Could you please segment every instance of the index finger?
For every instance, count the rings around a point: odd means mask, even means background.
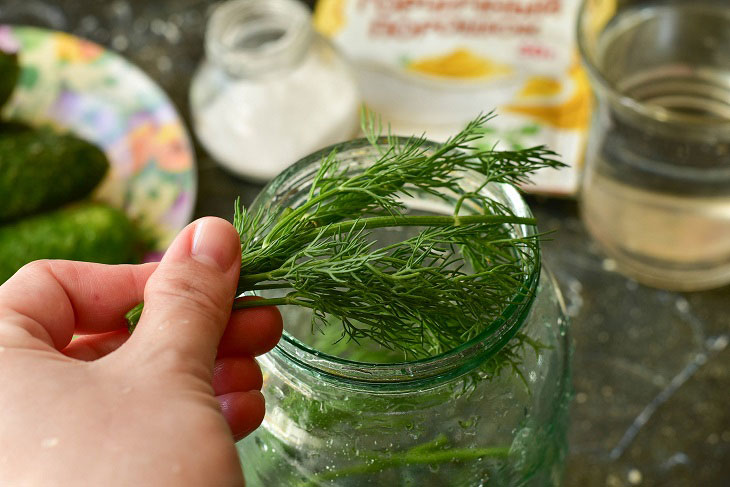
[[[58,349],[63,349],[70,341],[74,334],[103,333],[119,329],[125,326],[124,315],[128,310],[142,300],[146,281],[156,267],[157,263],[137,265],[112,265],[56,260],[35,261],[25,266],[0,287],[0,318],[13,317],[9,321],[25,329],[33,335]]]

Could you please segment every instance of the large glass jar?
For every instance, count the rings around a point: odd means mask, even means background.
[[[328,42],[313,30],[309,10],[298,0],[231,0],[216,7],[208,23],[205,39],[206,59],[202,62],[191,83],[190,101],[195,131],[202,144],[220,164],[239,175],[253,180],[268,181],[302,157],[325,146],[351,138],[358,131],[360,99],[354,78],[348,65]]]
[[[551,276],[541,268],[539,255],[532,255],[528,279],[514,301],[476,338],[451,351],[432,358],[406,362],[385,353],[377,363],[367,359],[357,343],[337,339],[340,332],[313,334],[308,316],[300,308],[282,307],[286,330],[279,346],[260,359],[268,411],[262,426],[238,446],[248,486],[440,486],[560,486],[566,448],[566,431],[571,390],[569,373],[570,349],[567,324],[560,295]],[[329,153],[331,147],[303,159],[268,185],[251,207],[276,212],[299,205],[306,196],[322,157]],[[336,146],[343,168],[355,172],[374,160],[378,151],[365,140],[358,140]],[[520,216],[531,216],[530,210],[512,186],[490,185],[484,191]],[[405,202],[411,212],[450,214],[450,207],[434,196],[416,195]],[[379,244],[404,239],[412,229],[392,229],[377,235]],[[467,174],[460,180],[464,190],[479,190],[480,178]],[[515,224],[514,233],[524,236],[532,234],[533,228]]]

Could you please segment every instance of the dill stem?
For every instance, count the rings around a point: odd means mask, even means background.
[[[253,286],[250,290],[254,291],[261,290],[284,289],[291,289],[291,284],[284,282],[282,283],[264,283],[262,284],[258,283]]]
[[[323,238],[348,232],[355,228],[360,229],[372,229],[390,227],[407,227],[418,226],[437,227],[460,226],[483,224],[511,224],[536,225],[536,220],[532,218],[495,214],[459,215],[393,215],[363,218],[331,224],[321,229],[311,230],[304,240],[308,241],[317,236]],[[276,272],[280,269],[275,269],[270,271],[253,274],[244,274],[240,276],[238,288],[239,292],[254,290],[258,283],[265,281],[277,281]],[[287,218],[292,217],[302,206],[291,212]],[[268,235],[272,235],[276,229],[275,226]],[[257,289],[272,289],[259,287]],[[285,286],[271,287],[280,288]]]
[[[239,284],[238,289],[240,293],[247,290],[253,290],[252,286],[265,281],[275,281],[278,279],[272,275],[277,270],[252,274],[241,274],[239,278]]]
[[[347,232],[355,227],[365,229],[392,227],[424,226],[433,227],[463,226],[481,224],[513,224],[536,225],[536,220],[532,218],[493,214],[455,216],[449,215],[394,215],[375,217],[371,217],[331,224],[323,233],[323,237]]]
[[[283,296],[285,297],[257,299],[253,300],[239,298],[235,299],[233,305],[233,310],[253,308],[264,306],[295,305],[306,307],[311,307],[307,302],[298,300],[292,296]]]
[[[393,215],[374,217],[370,217],[330,224],[326,229],[322,236],[329,236],[344,233],[355,227],[366,229],[389,227],[421,226],[438,227],[478,224],[513,224],[536,225],[536,219],[509,215],[488,214],[455,216],[445,215]],[[297,209],[286,218],[293,217],[302,206]],[[273,235],[279,224],[277,224],[268,235]],[[313,233],[317,233],[316,229]]]
[[[313,206],[335,194],[336,194],[338,188],[326,192],[304,202],[303,204],[292,211],[285,217],[278,221],[271,230],[264,238],[262,245],[263,249],[268,245],[282,227],[291,221],[293,221]]]

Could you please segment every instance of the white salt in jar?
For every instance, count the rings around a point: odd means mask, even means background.
[[[233,0],[223,4],[215,10],[208,23],[205,42],[206,57],[192,80],[190,98],[194,127],[200,142],[219,163],[240,176],[259,181],[269,180],[303,156],[327,145],[352,138],[357,131],[360,99],[352,72],[331,45],[312,29],[310,14],[306,7],[296,0]]]

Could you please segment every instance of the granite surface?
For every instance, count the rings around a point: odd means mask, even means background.
[[[686,486],[719,487],[730,485],[730,335],[730,287],[698,293],[673,293],[646,288],[616,273],[614,262],[601,256],[580,222],[575,202],[530,197],[530,203],[539,218],[542,230],[553,230],[552,240],[544,244],[545,261],[560,282],[573,323],[572,330],[576,345],[574,364],[575,398],[572,409],[571,450],[566,473],[566,486]],[[205,20],[214,3],[198,0],[53,0],[1,0],[0,22],[41,26],[70,32],[114,49],[142,68],[165,89],[189,123],[187,93],[191,76],[202,55]],[[236,178],[222,170],[201,148],[197,147],[199,187],[195,216],[214,215],[230,218],[234,197],[239,196],[248,204],[261,188]]]

